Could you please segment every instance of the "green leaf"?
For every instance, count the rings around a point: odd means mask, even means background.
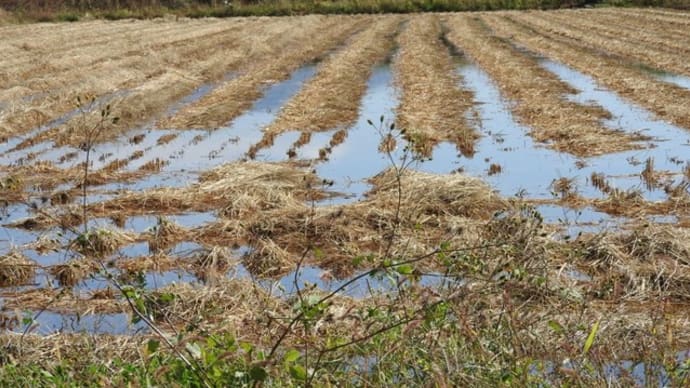
[[[296,379],[301,380],[306,380],[307,376],[307,372],[306,371],[302,366],[298,365],[291,365],[289,369],[291,376]]]
[[[159,301],[162,303],[168,303],[172,302],[175,298],[175,295],[171,293],[161,293],[159,297]]]
[[[409,275],[413,273],[414,271],[414,267],[410,264],[406,264],[396,267],[396,271],[400,274],[405,275]]]
[[[564,328],[557,322],[553,320],[548,321],[548,323],[549,326],[555,333],[560,334],[564,332]]]
[[[253,350],[253,345],[249,343],[240,343],[240,346],[246,353],[251,354]]]
[[[284,357],[284,361],[290,363],[295,362],[301,355],[301,353],[295,349],[292,349],[287,352],[286,353]]]
[[[590,333],[587,338],[584,345],[583,350],[583,354],[587,354],[593,344],[600,325],[600,321],[597,321],[592,327]]]
[[[250,377],[252,380],[259,381],[265,381],[268,376],[267,372],[262,368],[257,366],[250,369],[249,373]]]
[[[158,349],[160,344],[161,343],[157,340],[152,339],[148,341],[147,346],[147,350],[148,354],[152,354],[156,352]]]

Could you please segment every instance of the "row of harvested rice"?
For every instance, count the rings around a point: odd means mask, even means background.
[[[614,10],[602,9],[595,13],[598,15],[612,17],[616,19],[616,24],[625,24],[632,28],[637,28],[643,31],[647,30],[652,31],[658,35],[665,36],[683,41],[690,38],[690,33],[686,27],[660,20],[653,20],[654,16],[652,13],[647,14],[631,13],[627,10],[619,10],[619,12],[611,12]]]
[[[138,22],[121,25],[118,29],[108,28],[109,25],[100,26],[105,30],[94,34],[84,34],[82,30],[74,31],[63,31],[58,28],[52,33],[53,38],[40,41],[25,37],[12,44],[21,48],[23,54],[4,61],[0,66],[13,82],[2,86],[9,87],[26,83],[41,70],[50,70],[49,74],[57,74],[76,69],[88,69],[100,62],[111,60],[117,60],[148,49],[154,51],[163,50],[168,46],[174,45],[181,46],[184,41],[206,37],[216,32],[221,32],[241,26],[246,23],[228,22],[211,22],[206,24],[194,23],[162,23]]]
[[[90,95],[104,97],[113,94],[112,98],[123,98],[116,93],[129,94],[136,94],[137,89],[147,89],[146,84],[171,75],[177,75],[177,81],[198,84],[201,77],[209,79],[219,78],[227,69],[223,67],[200,69],[197,61],[215,56],[221,59],[224,52],[229,58],[224,62],[230,66],[234,58],[241,57],[251,44],[241,40],[242,34],[254,32],[258,33],[265,32],[260,25],[248,31],[230,25],[222,30],[228,34],[220,34],[217,27],[211,31],[213,35],[208,39],[188,40],[158,48],[148,46],[144,43],[129,46],[139,48],[131,51],[121,58],[108,61],[99,61],[91,68],[74,68],[57,76],[46,79],[43,74],[36,76],[38,98],[17,101],[12,106],[12,112],[5,115],[0,122],[0,133],[4,135],[16,135],[68,113],[74,109],[76,96]],[[110,45],[117,46],[127,46],[130,41],[124,38],[120,41],[114,40]],[[38,141],[38,139],[28,139],[27,144]],[[29,78],[25,85],[31,85],[33,81]]]
[[[149,76],[157,71],[155,59],[170,57],[169,63],[175,62],[180,50],[185,50],[187,37],[210,38],[219,32],[239,33],[240,27],[231,24],[197,28],[171,24],[168,32],[161,37],[153,38],[161,31],[155,30],[146,38],[137,37],[132,34],[122,34],[109,37],[109,41],[73,50],[66,56],[58,54],[63,52],[44,53],[31,49],[27,50],[27,64],[20,63],[5,71],[9,84],[3,89],[11,92],[10,96],[26,98],[26,102],[18,98],[11,102],[16,106],[43,106],[42,99],[55,95],[61,97],[72,96],[80,90],[84,93],[89,92],[99,94],[98,90],[108,91],[116,88],[90,89],[86,88],[93,82],[98,87],[100,78],[116,82],[117,89],[134,86],[139,72],[148,72]],[[205,45],[205,40],[197,41],[195,46],[187,46],[187,50],[197,50]],[[147,35],[146,27],[141,33]],[[0,93],[0,100],[4,97]]]
[[[673,85],[657,80],[642,70],[629,66],[614,59],[580,46],[576,42],[555,37],[542,33],[535,33],[536,29],[524,27],[530,23],[525,23],[520,15],[514,13],[504,14],[485,15],[481,18],[493,29],[498,36],[512,40],[540,54],[561,62],[595,78],[603,86],[638,104],[651,111],[661,118],[683,127],[690,129],[690,117],[687,113],[687,108],[690,104],[690,90]],[[507,17],[516,21],[510,22]]]
[[[566,99],[567,95],[576,92],[552,73],[540,67],[536,59],[522,52],[493,36],[483,26],[479,20],[469,16],[451,16],[448,21],[449,32],[448,38],[481,66],[496,82],[501,92],[515,103],[511,109],[519,121],[531,127],[530,135],[538,141],[551,142],[550,146],[558,150],[580,156],[589,156],[635,148],[639,146],[634,136],[624,134],[605,127],[599,122],[603,119],[610,117],[610,113],[599,107],[579,104]]]
[[[265,129],[265,135],[260,146],[271,144],[276,135],[291,130],[305,132],[322,131],[350,126],[357,118],[361,99],[365,92],[367,81],[374,65],[383,61],[390,52],[393,45],[392,38],[402,20],[397,17],[385,17],[376,19],[371,26],[351,38],[347,46],[332,55],[320,65],[314,78],[304,85],[298,94],[285,105],[275,121]]]
[[[162,128],[217,128],[223,126],[251,106],[254,100],[259,97],[265,84],[288,78],[290,74],[302,65],[316,60],[330,49],[334,48],[354,32],[371,20],[365,17],[339,17],[309,16],[293,20],[290,34],[285,34],[282,38],[264,42],[270,55],[248,64],[246,73],[223,84],[196,102],[182,109],[173,117],[162,121],[157,125]]]
[[[663,26],[644,24],[637,24],[619,15],[611,15],[589,10],[570,10],[557,12],[552,14],[566,18],[572,23],[578,26],[589,28],[592,34],[600,34],[632,42],[638,41],[647,45],[654,45],[660,49],[664,49],[671,52],[675,49],[677,53],[690,51],[690,35],[682,35],[668,31]]]
[[[216,34],[215,38],[199,44],[195,52],[188,52],[188,58],[173,57],[169,63],[175,63],[174,67],[165,71],[133,89],[117,103],[117,114],[120,118],[119,131],[110,131],[104,136],[100,136],[99,141],[111,140],[130,128],[145,123],[166,109],[173,102],[189,94],[206,79],[219,79],[230,70],[236,70],[248,65],[254,61],[262,61],[276,52],[279,43],[291,38],[290,34],[285,33],[291,29],[289,21],[285,20],[274,24],[256,25],[261,29],[254,34],[244,29],[239,37],[232,34]],[[53,140],[57,144],[79,144],[81,140],[71,132],[73,122],[68,122],[66,125],[42,132],[32,140]],[[92,123],[100,119],[100,109],[96,109],[89,117]],[[166,64],[158,64],[157,68],[167,68]],[[83,119],[77,116],[76,120]]]
[[[686,12],[681,12],[669,14],[667,13],[660,13],[652,9],[641,9],[620,9],[602,10],[605,12],[615,12],[627,18],[633,19],[637,18],[648,23],[658,23],[663,24],[673,29],[677,28],[681,29],[690,26],[690,17],[689,19]]]
[[[658,46],[645,44],[638,40],[626,41],[622,40],[619,34],[607,35],[597,33],[587,26],[580,27],[570,22],[571,18],[564,16],[560,17],[555,14],[544,12],[527,15],[523,19],[546,33],[567,38],[578,42],[594,51],[603,51],[633,61],[638,61],[656,69],[690,76],[690,64],[687,53],[683,54],[676,50],[668,51],[662,49]]]
[[[454,142],[464,155],[473,155],[474,145],[479,136],[466,118],[468,110],[473,107],[473,94],[462,87],[450,50],[442,40],[443,30],[438,16],[434,15],[413,16],[397,39],[399,50],[394,60],[393,65],[396,72],[396,80],[401,91],[400,103],[396,111],[397,115],[396,119],[398,127],[406,131],[406,137],[411,140],[418,151],[425,155],[430,155],[434,145],[442,141]]]

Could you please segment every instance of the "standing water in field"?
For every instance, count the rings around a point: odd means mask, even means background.
[[[261,98],[255,102],[251,109],[235,119],[227,126],[208,132],[184,146],[183,152],[170,155],[156,153],[156,157],[169,161],[169,165],[165,167],[165,171],[177,171],[181,170],[204,171],[224,163],[235,161],[243,158],[251,145],[260,140],[263,134],[260,130],[271,123],[282,106],[298,91],[300,87],[314,75],[316,69],[316,65],[308,65],[294,72],[289,79],[270,86]],[[287,158],[285,154],[275,157],[275,159]]]
[[[367,84],[367,90],[362,100],[358,120],[348,131],[347,137],[343,143],[333,148],[328,161],[316,165],[316,171],[319,177],[334,181],[333,190],[346,194],[350,198],[360,198],[369,187],[365,180],[384,170],[392,164],[389,158],[378,151],[381,135],[376,128],[368,123],[369,120],[379,125],[379,116],[384,118],[383,126],[389,125],[394,119],[394,111],[398,101],[393,83],[393,76],[388,65],[382,65],[374,68],[371,76]],[[398,160],[401,148],[400,144],[393,159]],[[326,203],[343,202],[343,198],[336,198]]]
[[[649,187],[640,177],[647,160],[652,160],[654,169],[670,174],[665,183],[677,183],[682,180],[683,170],[690,161],[687,156],[690,149],[690,133],[686,130],[655,118],[653,114],[621,98],[617,94],[599,86],[595,80],[564,65],[550,60],[542,60],[540,64],[580,92],[569,97],[574,101],[581,103],[594,103],[604,108],[612,114],[612,118],[603,122],[610,128],[630,133],[641,133],[652,138],[651,144],[649,148],[599,156],[588,159],[586,167],[582,169],[581,174],[604,173],[612,186],[626,190],[639,190],[647,200],[662,200],[666,198],[662,185]]]

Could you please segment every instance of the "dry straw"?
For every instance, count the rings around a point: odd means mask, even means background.
[[[642,147],[634,142],[643,138],[640,136],[627,134],[604,127],[600,121],[610,117],[610,113],[599,107],[579,104],[565,99],[564,95],[576,92],[555,75],[539,66],[537,59],[519,51],[508,43],[497,38],[478,21],[468,16],[453,16],[449,22],[449,39],[463,50],[496,80],[497,85],[505,95],[515,102],[512,109],[519,121],[532,127],[530,134],[538,141],[547,142],[559,151],[567,152],[580,156],[589,156]]]
[[[0,287],[8,287],[24,285],[33,281],[36,273],[36,264],[21,253],[17,251],[13,251],[0,257]]]
[[[412,141],[416,149],[426,156],[430,155],[434,145],[441,141],[451,141],[457,144],[458,149],[465,155],[473,155],[474,145],[478,135],[465,118],[468,111],[474,105],[472,93],[462,88],[450,50],[441,40],[443,32],[437,15],[420,15],[412,18],[398,38],[399,50],[393,64],[396,71],[396,79],[402,92],[401,101],[397,111],[397,123],[399,128],[405,129],[408,139]]]
[[[83,280],[89,275],[93,274],[97,269],[94,264],[94,263],[82,258],[78,258],[65,262],[67,263],[52,266],[49,271],[62,287],[73,287]]]
[[[365,22],[360,18],[330,18],[318,16],[311,16],[291,20],[291,24],[282,26],[291,32],[279,34],[271,39],[263,40],[251,49],[259,52],[248,54],[255,59],[247,63],[246,73],[225,83],[195,103],[183,109],[170,119],[163,122],[159,126],[177,128],[217,128],[224,125],[244,111],[250,108],[253,101],[260,97],[264,86],[286,78],[303,64],[313,61],[329,49],[335,46]]]
[[[644,36],[647,30],[639,30],[631,40],[621,39],[621,33],[593,33],[591,25],[587,22],[589,18],[578,19],[554,12],[539,12],[530,20],[550,34],[568,38],[579,42],[594,51],[602,51],[631,62],[638,62],[657,69],[679,74],[690,75],[690,64],[687,60],[687,56],[690,52],[686,49],[675,49],[671,52],[662,46],[666,41],[658,41],[653,44],[645,44],[638,38]],[[584,20],[586,25],[581,25]]]
[[[71,246],[78,252],[87,257],[103,258],[115,252],[121,247],[134,241],[133,237],[129,234],[118,230],[102,229],[94,229],[80,235],[72,241]]]
[[[690,117],[687,113],[687,108],[690,104],[690,90],[657,80],[643,70],[625,64],[617,60],[595,52],[571,40],[563,39],[551,36],[547,38],[539,33],[528,32],[522,25],[541,31],[533,17],[516,13],[503,13],[491,16],[487,15],[481,18],[501,37],[508,37],[518,43],[525,46],[534,51],[564,63],[586,74],[593,76],[602,86],[606,87],[652,111],[660,117],[680,126],[690,129]],[[516,20],[519,24],[510,23],[506,18]]]
[[[352,37],[346,46],[333,54],[319,66],[317,75],[303,87],[299,93],[283,107],[279,116],[265,131],[274,134],[281,133],[289,130],[299,130],[304,132],[321,131],[351,125],[357,118],[360,101],[365,92],[367,79],[374,64],[381,62],[392,48],[392,36],[400,22],[399,17],[387,17],[375,20],[370,27]],[[307,144],[304,140],[300,145]]]

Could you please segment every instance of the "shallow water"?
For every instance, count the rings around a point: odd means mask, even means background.
[[[690,89],[690,77],[682,75],[666,73],[655,76],[662,81],[673,84],[679,86],[683,88]]]
[[[148,330],[147,326],[142,322],[132,324],[130,315],[124,313],[112,314],[91,314],[81,315],[70,313],[60,313],[49,311],[44,311],[34,317],[32,312],[26,312],[25,317],[34,320],[31,324],[32,328],[29,333],[48,335],[56,333],[75,333],[108,334],[114,335],[146,333]],[[12,331],[19,332],[23,332],[27,326],[20,324]]]
[[[571,98],[580,103],[594,102],[610,112],[614,116],[604,122],[607,126],[630,133],[640,133],[652,137],[651,147],[644,149],[605,155],[588,159],[588,166],[582,169],[582,173],[601,172],[606,174],[613,186],[627,190],[640,190],[648,200],[663,200],[667,195],[659,188],[649,190],[638,177],[644,168],[644,164],[636,165],[630,161],[645,162],[649,157],[654,160],[655,171],[668,171],[679,175],[671,179],[678,184],[682,179],[682,173],[686,163],[690,162],[689,154],[690,148],[690,132],[684,129],[658,119],[650,112],[621,98],[616,94],[601,87],[592,78],[553,61],[543,61],[541,65],[580,91]]]
[[[316,65],[309,65],[301,68],[293,73],[289,79],[274,84],[268,87],[261,98],[256,101],[250,109],[225,126],[209,132],[200,140],[186,146],[183,153],[174,156],[158,155],[162,160],[169,160],[170,164],[163,168],[167,171],[204,171],[222,164],[245,158],[247,152],[251,146],[259,141],[263,135],[261,130],[272,122],[281,108],[315,73]],[[287,155],[283,152],[277,156],[266,155],[261,160],[282,160],[287,159]]]
[[[58,161],[61,156],[74,149],[70,147],[54,147],[54,141],[49,141],[41,142],[20,150],[15,149],[22,141],[32,138],[44,132],[62,125],[81,114],[91,112],[118,98],[123,97],[131,92],[128,90],[122,90],[99,97],[92,105],[85,104],[86,106],[81,109],[77,108],[23,135],[11,138],[6,143],[0,143],[0,165],[18,165],[34,162],[28,160],[28,156],[32,155],[36,156],[36,160]]]
[[[308,290],[312,285],[325,292],[333,292],[343,287],[341,294],[355,298],[363,298],[374,295],[395,291],[400,287],[406,287],[410,286],[410,281],[400,275],[381,275],[365,276],[345,286],[349,281],[359,275],[354,275],[349,279],[332,279],[328,271],[315,266],[306,266],[301,268],[295,279],[295,272],[285,275],[276,281],[264,280],[258,281],[264,288],[279,296],[292,295],[297,294],[297,285],[301,291]],[[418,285],[428,287],[436,287],[452,283],[458,284],[457,280],[444,277],[440,274],[429,274],[420,276]]]
[[[374,67],[367,85],[367,89],[360,105],[360,110],[358,120],[348,131],[345,141],[332,149],[329,160],[316,165],[316,171],[319,177],[335,181],[332,190],[346,194],[347,198],[335,198],[324,202],[329,203],[342,203],[361,198],[371,185],[363,181],[390,167],[390,161],[388,157],[378,151],[379,143],[381,138],[376,128],[368,124],[367,119],[378,124],[380,116],[384,117],[383,125],[387,126],[394,121],[394,111],[398,103],[398,97],[395,89],[393,76],[389,65]],[[322,147],[328,144],[330,136],[312,148]],[[399,159],[401,147],[397,147],[394,158]],[[313,137],[310,143],[314,143]]]

